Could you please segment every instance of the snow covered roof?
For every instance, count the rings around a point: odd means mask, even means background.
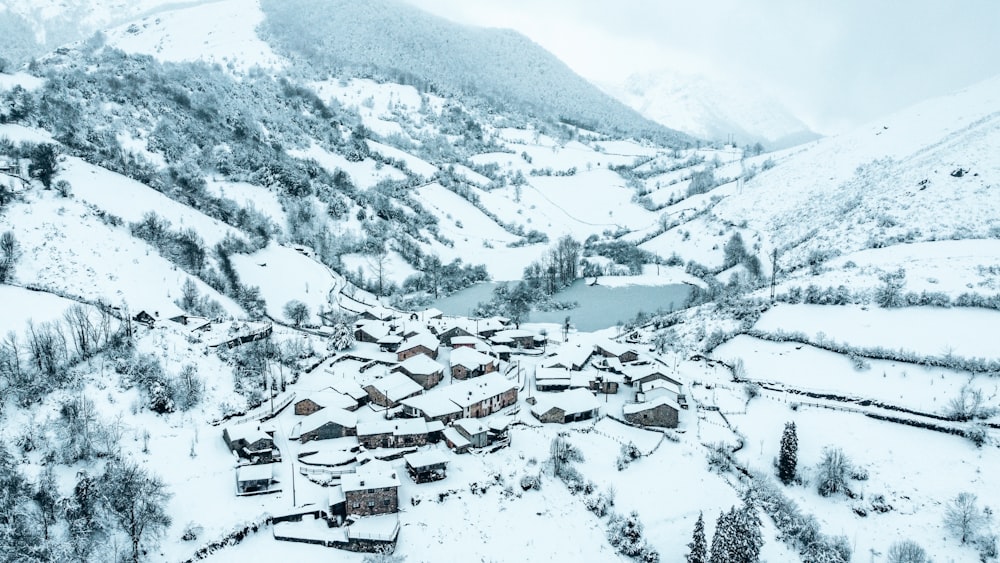
[[[414,375],[429,375],[443,371],[444,367],[439,363],[424,354],[409,357],[401,363],[399,367]]]
[[[334,485],[329,488],[328,495],[328,506],[334,506],[344,503],[346,500],[343,489],[340,485]]]
[[[466,448],[471,446],[471,442],[459,433],[458,430],[452,427],[447,427],[443,433],[445,438],[457,448]]]
[[[505,330],[502,330],[496,333],[493,338],[515,339],[532,338],[532,339],[537,335],[533,332],[523,329],[509,329]]]
[[[270,464],[258,464],[256,465],[244,465],[236,467],[237,480],[241,482],[250,481],[259,481],[273,479],[273,466]]]
[[[483,341],[475,336],[466,336],[456,336],[451,339],[452,346],[473,345],[477,345]]]
[[[494,363],[493,358],[474,349],[470,348],[457,348],[452,351],[450,357],[450,362],[451,366],[461,366],[473,370]]]
[[[391,372],[381,377],[370,380],[366,387],[369,386],[373,387],[383,394],[389,399],[394,402],[409,397],[422,391],[422,387],[407,376],[400,372]]]
[[[331,388],[338,392],[357,400],[367,397],[367,393],[356,381],[348,379],[341,379],[332,383]]]
[[[682,393],[681,385],[673,381],[662,379],[655,379],[642,384],[641,385],[641,392],[648,393],[657,389],[665,389],[671,391],[676,395]]]
[[[409,454],[402,456],[408,465],[415,468],[424,467],[445,463],[447,463],[448,458],[442,451],[435,449],[430,449]]]
[[[536,404],[531,409],[532,413],[539,416],[554,408],[558,408],[568,415],[572,415],[587,412],[599,408],[599,400],[587,389],[573,389],[571,390],[538,396]]]
[[[401,419],[386,420],[382,419],[371,421],[358,423],[357,428],[357,436],[368,436],[380,434],[392,434],[397,436],[423,434],[427,434],[427,424],[425,420],[421,418],[399,418]]]
[[[423,346],[430,350],[437,350],[439,343],[436,337],[428,332],[418,332],[418,333],[407,339],[400,345],[400,351],[408,350],[419,346]]]
[[[460,428],[470,435],[478,434],[487,432],[488,428],[480,419],[463,418],[454,421],[452,425],[457,428]]]
[[[438,432],[442,432],[445,428],[443,422],[437,420],[427,422],[427,427],[428,433]]]
[[[628,352],[639,353],[633,346],[609,340],[596,342],[595,347],[615,356],[620,356]]]
[[[639,403],[626,404],[623,408],[624,414],[632,414],[652,409],[662,405],[665,405],[670,407],[677,411],[680,411],[680,406],[665,393],[654,399]]]
[[[262,439],[271,440],[271,437],[261,430],[256,422],[248,422],[250,423],[237,424],[226,427],[225,430],[229,437],[230,441],[244,440],[248,443],[253,443]]]
[[[350,492],[354,492],[369,489],[375,489],[399,487],[400,483],[395,472],[385,474],[379,473],[366,473],[345,474],[341,476],[341,486],[345,494]]]
[[[561,367],[542,367],[540,366],[535,368],[535,379],[545,381],[545,380],[560,379],[569,379],[571,374],[567,368]]]
[[[439,391],[428,392],[414,397],[407,398],[402,401],[403,405],[419,410],[427,417],[434,418],[456,413],[462,411],[455,402],[450,399],[450,395],[445,392],[448,388],[443,388]]]
[[[357,401],[353,398],[331,388],[309,393],[306,397],[296,402],[298,404],[306,400],[310,400],[318,405],[322,407],[332,407],[344,409],[349,409],[357,406]]]
[[[378,338],[377,341],[378,344],[399,344],[403,342],[403,337],[399,335],[395,334],[388,334],[388,335]]]
[[[451,392],[451,399],[461,407],[465,408],[482,401],[504,393],[517,387],[516,383],[506,379],[497,372],[492,372],[479,377],[453,384],[446,389]]]
[[[421,312],[420,313],[420,318],[426,320],[431,319],[438,318],[442,317],[444,313],[438,309],[434,308],[428,308]]]
[[[334,423],[346,428],[354,428],[357,424],[357,416],[352,412],[340,408],[332,407],[326,407],[311,414],[302,419],[301,426],[303,433],[317,429],[328,423]]]
[[[370,320],[368,321],[362,321],[358,323],[358,329],[375,339],[380,339],[390,334],[390,328],[389,324],[379,321]]]

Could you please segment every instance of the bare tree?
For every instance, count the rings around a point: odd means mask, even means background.
[[[888,563],[926,563],[929,561],[925,550],[918,544],[911,540],[904,540],[894,543],[890,548],[888,554]]]
[[[298,300],[291,300],[284,305],[284,314],[297,327],[307,320],[308,320],[310,312],[308,306],[304,303]]]
[[[105,507],[118,525],[129,538],[132,544],[132,563],[139,563],[142,543],[159,537],[172,522],[165,510],[165,505],[171,495],[167,492],[165,483],[157,476],[149,474],[135,462],[118,458],[108,463],[105,473],[101,481],[102,501]]]
[[[981,510],[978,505],[978,498],[974,493],[963,492],[956,496],[946,507],[944,521],[945,527],[961,540],[963,544],[975,540],[981,529],[987,525],[990,519],[990,513],[986,510]]]
[[[0,283],[4,283],[10,280],[13,276],[14,268],[21,255],[20,246],[12,231],[5,231],[0,237]]]

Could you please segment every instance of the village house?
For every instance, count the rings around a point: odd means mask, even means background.
[[[385,352],[395,353],[404,340],[403,336],[396,334],[389,334],[378,339],[377,341],[380,351]]]
[[[609,340],[595,344],[594,349],[596,353],[606,358],[614,358],[623,363],[635,362],[639,358],[638,353],[634,347]]]
[[[682,383],[677,375],[668,375],[666,367],[658,363],[654,363],[631,367],[625,370],[625,384],[640,385],[659,379],[673,382],[678,385]]]
[[[478,419],[461,418],[453,422],[452,425],[465,439],[469,441],[471,447],[476,448],[482,448],[488,446],[488,426]]]
[[[394,408],[404,399],[423,393],[423,387],[412,379],[401,372],[392,372],[380,377],[374,378],[363,386],[371,401],[377,405],[388,408]]]
[[[423,483],[440,480],[446,478],[446,470],[448,459],[440,450],[430,449],[405,455],[403,456],[408,472],[415,483]]]
[[[580,371],[584,369],[594,353],[593,348],[589,346],[578,345],[565,345],[559,349],[558,353],[543,359],[539,364],[544,367],[562,368],[574,371]]]
[[[409,419],[404,418],[389,420],[379,420],[357,423],[357,437],[361,445],[369,449],[386,448],[413,447],[427,444],[429,435],[428,425],[425,420],[418,418]]]
[[[623,381],[623,375],[611,372],[598,372],[591,377],[588,388],[592,391],[604,394],[617,394],[620,385]]]
[[[280,453],[275,447],[273,437],[261,430],[257,423],[246,423],[226,427],[223,431],[223,438],[230,450],[242,458],[247,459],[254,463],[270,463],[274,461],[280,461]]]
[[[341,408],[350,411],[358,409],[358,404],[356,400],[342,393],[336,391],[331,388],[327,388],[316,392],[310,393],[309,396],[294,403],[294,413],[301,416],[310,415],[317,411],[327,407]]]
[[[354,334],[356,342],[371,343],[378,343],[379,340],[387,336],[392,332],[390,324],[385,322],[366,320],[357,322]]]
[[[467,453],[471,447],[471,442],[454,427],[452,426],[444,428],[443,435],[446,445],[457,454]]]
[[[522,329],[509,329],[496,332],[490,339],[490,342],[497,345],[507,345],[513,348],[529,349],[533,349],[544,342],[543,338],[530,331]]]
[[[557,367],[543,367],[540,365],[535,368],[535,388],[539,391],[562,391],[570,388],[571,382],[571,372],[566,368],[561,366]]]
[[[475,324],[476,335],[482,338],[490,339],[499,332],[507,329],[511,321],[503,317],[495,316],[476,320]]]
[[[269,464],[258,464],[254,465],[247,465],[237,466],[235,470],[236,474],[236,480],[237,494],[241,496],[252,494],[259,494],[269,492],[278,492],[270,490],[273,479],[273,465]]]
[[[462,410],[463,418],[478,418],[490,415],[517,402],[517,394],[518,388],[516,382],[508,380],[495,371],[483,376],[454,384],[449,387],[450,397]]]
[[[303,443],[313,440],[321,440],[339,438],[356,435],[357,419],[355,414],[340,408],[332,407],[326,407],[303,418],[300,424],[299,440]]]
[[[451,345],[453,349],[462,348],[470,348],[485,353],[489,352],[491,348],[488,344],[479,338],[474,336],[456,336],[451,339]]]
[[[599,403],[595,396],[589,391],[585,389],[573,389],[565,392],[549,394],[537,398],[536,403],[531,409],[532,414],[541,422],[553,423],[565,423],[591,419],[598,415]]]
[[[156,322],[156,318],[144,310],[140,310],[137,314],[133,316],[132,320],[150,328],[154,328]]]
[[[471,348],[463,347],[453,349],[450,356],[451,372],[453,378],[458,379],[466,379],[472,377],[477,377],[495,371],[497,367],[495,358],[482,353]]]
[[[474,337],[471,332],[458,325],[454,325],[438,334],[438,338],[441,345],[452,347],[455,338],[465,338]]]
[[[432,388],[442,380],[444,367],[426,355],[420,354],[418,355],[409,357],[393,370],[403,373],[426,390]]]
[[[397,361],[402,362],[411,357],[421,354],[428,356],[433,359],[436,359],[438,354],[438,341],[434,336],[427,332],[420,332],[402,342],[399,347],[396,353],[397,357]]]
[[[462,409],[451,399],[445,388],[441,390],[408,398],[402,401],[404,415],[410,417],[421,417],[428,421],[440,421],[446,424],[461,417]]]
[[[623,414],[626,421],[644,426],[652,426],[670,428],[676,428],[679,422],[679,412],[680,406],[665,393],[656,398],[645,402],[626,404],[623,408]]]
[[[392,514],[398,512],[398,490],[400,483],[396,473],[389,468],[381,466],[376,469],[367,469],[362,465],[355,474],[346,474],[341,477],[341,483],[340,487],[344,498],[344,511],[347,517],[358,516],[371,516],[383,514]],[[331,513],[336,512],[336,508],[331,506]],[[371,461],[369,465],[379,463]]]

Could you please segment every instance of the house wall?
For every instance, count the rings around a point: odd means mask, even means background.
[[[452,377],[456,379],[464,380],[471,376],[471,377],[475,377],[465,366],[459,365],[453,365],[452,368]]]
[[[676,410],[666,405],[660,405],[652,409],[624,415],[625,420],[632,423],[647,426],[653,426],[671,428],[676,428],[679,421],[679,416]]]
[[[333,422],[328,422],[320,427],[300,435],[300,441],[303,443],[313,440],[333,439],[347,436],[351,436],[355,434],[355,429],[345,427]]]
[[[358,436],[359,442],[367,448],[371,449],[383,447],[391,447],[392,441],[392,433],[381,433],[379,434],[374,434],[370,435]]]
[[[364,489],[356,491],[345,492],[347,515],[367,516],[383,514],[390,514],[398,512],[398,498],[396,486],[378,489]]]
[[[294,411],[295,415],[307,415],[315,413],[322,408],[322,407],[310,399],[304,399],[295,404]]]
[[[468,407],[463,410],[463,416],[470,418],[480,418],[494,413],[517,402],[517,388],[515,387],[501,394],[474,404]]]
[[[462,427],[456,427],[456,430],[467,439],[470,441],[472,447],[479,448],[487,447],[487,435],[486,431],[475,434],[468,433]]]
[[[433,359],[437,359],[437,354],[436,350],[431,350],[422,345],[417,345],[415,347],[403,350],[399,350],[397,353],[397,359],[400,363],[411,357],[421,354],[427,355]]]
[[[422,386],[425,390],[430,389],[438,384],[443,379],[443,372],[436,372],[432,374],[426,375],[412,374],[405,370],[399,370],[411,379]]]
[[[556,407],[554,407],[537,417],[542,423],[565,423],[565,411]]]
[[[448,346],[452,346],[451,342],[452,338],[459,336],[472,336],[472,334],[458,327],[453,328],[444,332],[439,335],[439,340],[443,345]]]

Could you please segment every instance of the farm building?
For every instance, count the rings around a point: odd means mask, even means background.
[[[594,344],[594,351],[598,354],[606,358],[614,358],[623,363],[635,362],[639,359],[638,351],[632,346],[608,340]]]
[[[623,413],[626,421],[644,426],[653,426],[671,428],[677,427],[679,420],[679,412],[680,406],[666,394],[645,402],[628,404],[624,406]]]
[[[246,423],[227,427],[223,431],[223,438],[230,450],[234,452],[242,458],[247,459],[254,463],[270,463],[274,461],[280,461],[280,454],[275,447],[273,437],[261,430],[257,423]]]
[[[305,417],[300,423],[299,441],[303,443],[313,440],[321,440],[338,438],[355,435],[357,427],[357,418],[354,413],[336,407],[327,407]]]
[[[305,416],[327,407],[340,408],[346,410],[352,411],[358,408],[358,404],[356,400],[331,388],[308,394],[309,396],[294,403],[294,412],[296,415]]]
[[[408,358],[393,370],[403,373],[426,390],[432,388],[440,382],[443,376],[444,367],[436,361],[425,355],[419,354]]]
[[[359,321],[356,326],[354,334],[357,342],[376,343],[381,339],[387,336],[392,332],[391,327],[389,323],[367,320],[365,321]]]
[[[454,346],[454,338],[467,338],[474,337],[474,335],[462,326],[454,325],[438,334],[438,338],[441,344],[445,346]]]
[[[404,455],[404,459],[407,467],[407,471],[416,483],[422,483],[444,479],[446,476],[447,457],[441,451],[434,449]]]
[[[599,403],[594,395],[586,389],[574,389],[567,391],[540,396],[530,410],[533,415],[542,422],[566,423],[590,419],[598,415]]]
[[[592,347],[583,345],[566,345],[559,349],[558,353],[542,360],[539,364],[543,367],[561,368],[574,371],[579,371],[584,369],[592,356],[594,352]]]
[[[238,495],[259,494],[269,492],[278,492],[270,490],[273,480],[273,465],[269,464],[261,464],[257,465],[245,465],[236,467],[236,486]]]
[[[472,348],[463,347],[453,349],[451,353],[450,360],[452,377],[456,379],[466,379],[472,377],[477,377],[497,370],[496,359]]]
[[[365,405],[370,398],[368,394],[361,385],[352,379],[344,378],[340,378],[332,382],[330,388],[337,392],[347,396],[354,400],[360,405]]]
[[[496,332],[490,339],[493,344],[502,345],[508,345],[514,348],[533,349],[540,345],[544,342],[544,338],[530,331],[522,329],[509,329]]]

